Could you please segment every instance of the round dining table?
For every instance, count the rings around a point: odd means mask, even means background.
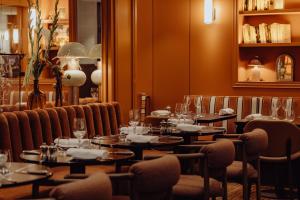
[[[23,152],[20,156],[21,159],[26,162],[35,163],[40,163],[43,165],[50,167],[65,166],[69,166],[70,168],[70,174],[77,174],[75,173],[85,174],[85,166],[90,165],[103,165],[116,163],[125,161],[130,159],[134,157],[134,152],[125,149],[113,148],[101,147],[101,150],[103,150],[107,151],[107,155],[93,159],[75,159],[71,156],[67,156],[65,152],[61,152],[57,154],[56,160],[52,161],[48,160],[42,161],[41,159],[40,152],[39,150],[29,151]]]
[[[42,181],[46,180],[52,176],[52,172],[51,171],[48,167],[41,165],[37,164],[25,163],[15,162],[11,162],[13,163],[9,163],[10,167],[8,168],[10,172],[8,174],[4,175],[0,175],[0,191],[1,193],[1,188],[6,188],[19,186],[29,184],[37,184]]]
[[[183,143],[184,141],[185,140],[181,137],[172,136],[164,135],[154,135],[159,137],[157,141],[147,142],[139,142],[141,143],[133,142],[121,138],[120,135],[112,135],[110,136],[95,137],[92,141],[93,144],[97,144],[97,145],[109,147],[114,148],[129,149],[134,152],[136,161],[137,160],[142,160],[143,158],[143,150],[147,149],[151,149],[161,147],[169,147],[178,145]]]

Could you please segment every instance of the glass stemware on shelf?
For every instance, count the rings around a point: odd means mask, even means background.
[[[286,99],[282,101],[282,105],[284,112],[284,120],[290,121],[294,121],[295,117],[295,114],[293,108],[293,102],[288,100],[289,99]]]
[[[133,109],[129,111],[129,124],[132,128],[133,126],[133,133],[136,134],[136,128],[139,124],[140,120],[140,114],[138,109]]]
[[[272,119],[278,119],[278,111],[281,106],[281,102],[278,98],[277,100],[273,100],[271,104],[271,115]]]
[[[86,127],[85,119],[83,118],[74,118],[73,125],[73,134],[78,140],[78,147],[80,147],[81,141],[81,139],[83,139],[87,132]]]

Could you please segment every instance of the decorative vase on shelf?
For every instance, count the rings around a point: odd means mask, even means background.
[[[29,61],[26,69],[23,86],[28,85],[32,77],[34,80],[33,87],[33,91],[29,93],[28,98],[27,105],[29,109],[45,108],[46,100],[46,94],[39,89],[39,81],[40,77],[43,77],[43,72],[52,68],[52,64],[49,58],[49,53],[50,49],[53,44],[53,40],[56,30],[58,26],[59,13],[58,8],[59,0],[55,0],[55,5],[53,21],[52,25],[50,29],[44,28],[41,17],[42,15],[40,7],[39,0],[28,1],[29,12],[29,16],[35,16],[35,18],[30,17],[29,20],[28,35],[30,44],[29,45]],[[41,43],[43,37],[45,44]],[[33,9],[37,13],[35,14],[33,13]]]
[[[29,109],[41,109],[45,107],[46,101],[46,96],[44,92],[39,89],[39,80],[34,80],[33,90],[29,93],[28,98],[27,105]]]

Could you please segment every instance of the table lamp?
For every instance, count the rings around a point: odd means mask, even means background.
[[[97,70],[93,71],[91,75],[91,79],[94,84],[99,86],[100,87],[101,87],[102,79],[102,64],[101,60],[102,56],[102,45],[100,44],[95,44],[90,50],[88,54],[88,56],[90,59],[94,59],[97,60]]]
[[[87,53],[86,49],[82,44],[75,42],[71,42],[62,46],[59,50],[57,54],[57,56],[61,61],[61,63],[67,64],[68,68],[64,72],[64,74],[62,80],[63,85],[68,86],[69,88],[69,104],[74,105],[80,104],[79,103],[79,87],[83,85],[84,84],[86,80],[86,76],[84,72],[82,71],[79,63],[80,59],[85,58],[87,58]],[[61,65],[62,69],[64,66]]]
[[[249,80],[254,81],[256,82],[261,81],[260,72],[260,68],[264,66],[263,65],[258,56],[255,56],[255,57],[251,59],[248,65],[250,67],[252,67],[251,79]]]

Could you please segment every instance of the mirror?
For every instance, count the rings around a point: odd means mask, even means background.
[[[294,60],[293,57],[287,54],[282,54],[277,58],[276,63],[276,67],[277,81],[293,81],[294,64]]]
[[[4,53],[8,54],[13,53],[20,53],[21,51],[21,35],[22,9],[18,7],[8,6],[3,6],[3,4],[0,8],[0,53]]]

